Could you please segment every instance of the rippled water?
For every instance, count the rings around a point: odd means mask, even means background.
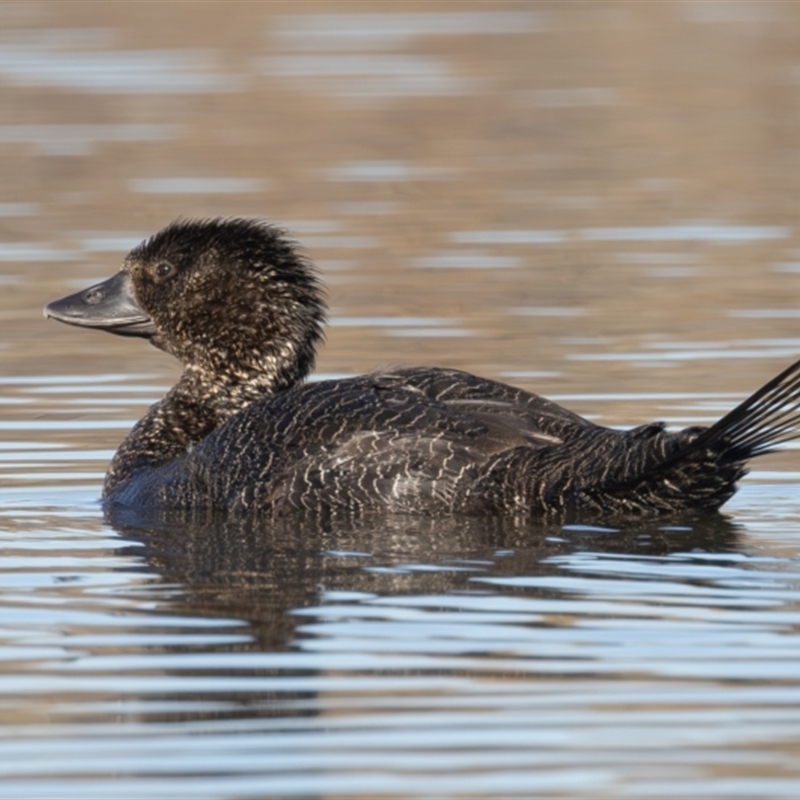
[[[127,249],[177,215],[258,214],[280,221],[301,241],[330,286],[331,324],[317,375],[348,375],[388,363],[431,363],[464,368],[536,390],[605,425],[631,425],[659,418],[674,426],[709,423],[798,357],[798,87],[800,16],[792,3],[738,2],[429,5],[366,3],[351,11],[334,4],[228,3],[91,4],[0,2],[0,324],[0,796],[9,798],[458,797],[797,797],[800,792],[800,465],[797,447],[759,462],[720,517],[624,526],[547,526],[511,519],[289,520],[272,525],[130,514],[105,519],[97,500],[106,465],[126,430],[175,380],[176,366],[142,343],[62,328],[40,317],[44,302],[114,272]]]

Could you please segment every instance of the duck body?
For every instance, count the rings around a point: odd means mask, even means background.
[[[115,278],[47,306],[46,314],[67,323],[146,338],[182,360],[186,368],[178,384],[137,423],[112,459],[104,486],[104,501],[112,506],[275,514],[307,510],[385,511],[407,513],[599,515],[681,512],[718,509],[735,491],[748,459],[795,435],[800,397],[800,363],[793,365],[712,427],[669,432],[661,422],[621,431],[597,425],[548,400],[514,387],[454,370],[423,367],[389,369],[348,379],[304,383],[321,336],[324,308],[316,277],[279,230],[250,219],[176,222],[131,252]]]
[[[642,511],[654,506],[646,486],[638,493],[616,491],[696,437],[696,432],[668,433],[659,423],[621,432],[596,425],[542,397],[459,371],[430,368],[391,369],[354,378],[304,384],[273,397],[254,402],[182,454],[165,462],[136,463],[127,450],[144,451],[147,431],[135,432],[112,464],[104,491],[106,501],[124,506],[191,509],[200,506],[237,513],[266,512],[282,514],[300,510],[389,511],[399,513],[529,513],[532,509],[543,513]],[[716,492],[729,492],[732,481],[713,481]],[[696,497],[698,504],[721,502],[721,498]]]

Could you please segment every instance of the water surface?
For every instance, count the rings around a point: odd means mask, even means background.
[[[260,215],[284,224],[319,265],[329,289],[332,319],[317,376],[349,375],[391,363],[441,364],[503,379],[550,397],[602,424],[628,426],[659,418],[674,426],[708,424],[798,357],[799,15],[793,3],[432,3],[412,12],[407,4],[198,3],[94,4],[46,1],[0,4],[0,323],[0,795],[17,798],[448,797],[797,797],[800,785],[800,512],[798,448],[760,460],[721,516],[616,525],[545,525],[518,519],[298,519],[276,523],[134,515],[105,518],[98,502],[105,466],[128,428],[176,380],[177,365],[140,342],[63,328],[41,318],[43,303],[113,273],[129,248],[176,216]]]

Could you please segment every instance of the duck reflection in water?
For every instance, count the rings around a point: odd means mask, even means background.
[[[318,606],[330,592],[364,593],[385,597],[402,595],[439,597],[451,594],[486,594],[487,586],[473,579],[484,577],[556,577],[556,584],[549,588],[491,587],[491,593],[564,597],[557,579],[566,579],[562,558],[575,553],[620,555],[633,561],[701,551],[739,555],[738,527],[721,514],[684,517],[679,524],[664,525],[662,519],[639,520],[614,527],[569,525],[506,515],[472,517],[389,514],[357,515],[302,512],[269,519],[251,517],[238,519],[226,514],[198,517],[195,512],[111,508],[108,521],[130,542],[126,553],[144,559],[164,583],[183,587],[170,600],[170,611],[196,616],[246,620],[252,626],[254,650],[284,649],[294,643],[296,626],[304,619],[292,613],[298,609]]]
[[[119,448],[106,474],[103,497],[107,508],[219,510],[235,516],[332,510],[474,516],[504,514],[559,518],[714,511],[732,496],[749,460],[794,437],[800,414],[800,361],[710,427],[669,432],[661,422],[621,431],[599,426],[535,394],[455,370],[423,367],[390,369],[348,379],[303,383],[313,366],[325,316],[323,293],[313,268],[281,230],[261,221],[237,218],[174,222],[134,249],[113,278],[46,306],[46,315],[69,324],[143,338],[179,359],[185,368],[177,385],[138,422]]]

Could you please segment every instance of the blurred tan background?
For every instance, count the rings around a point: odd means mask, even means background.
[[[63,328],[41,317],[44,302],[115,272],[127,249],[177,216],[258,215],[286,225],[318,264],[329,286],[333,323],[317,369],[323,373],[352,373],[388,363],[430,363],[469,369],[551,395],[634,392],[635,407],[604,406],[605,422],[635,422],[653,415],[648,392],[748,392],[800,355],[800,246],[796,230],[800,198],[800,5],[780,2],[427,2],[44,2],[0,2],[0,369],[5,376],[85,376],[122,373],[169,385],[178,366],[143,343]]]

